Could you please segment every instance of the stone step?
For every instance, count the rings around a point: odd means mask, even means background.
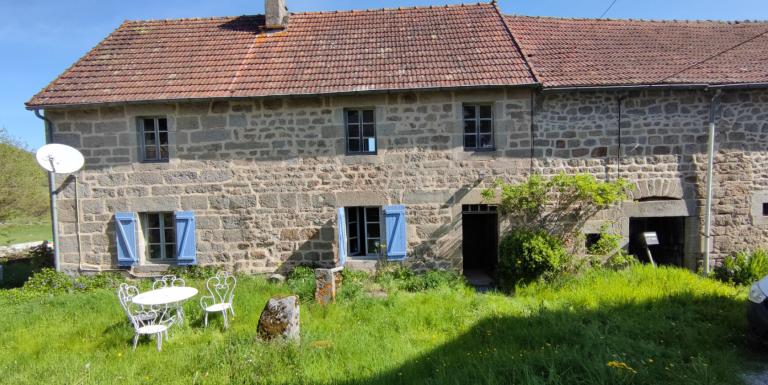
[[[170,266],[168,265],[141,265],[139,266],[133,266],[130,271],[131,275],[137,278],[147,278],[154,277],[162,275],[167,271]]]
[[[345,269],[352,271],[362,271],[372,273],[376,271],[377,264],[377,260],[373,259],[354,259],[348,258],[345,264]]]

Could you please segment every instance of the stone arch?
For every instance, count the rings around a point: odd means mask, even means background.
[[[684,199],[684,191],[682,183],[679,179],[654,179],[652,180],[645,180],[637,181],[633,190],[629,192],[629,198],[636,201],[645,198],[661,197],[665,198],[680,199]]]

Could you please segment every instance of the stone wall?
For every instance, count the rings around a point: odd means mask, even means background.
[[[60,201],[62,259],[65,269],[76,270],[79,258],[86,267],[110,267],[115,266],[114,213],[120,211],[139,212],[193,210],[197,216],[198,261],[202,264],[221,264],[234,269],[257,272],[272,271],[301,263],[336,264],[335,208],[341,206],[406,203],[409,245],[418,266],[461,267],[460,245],[448,240],[456,238],[456,215],[454,209],[464,193],[486,185],[496,177],[520,177],[520,169],[528,170],[530,159],[504,158],[502,151],[477,153],[463,151],[461,107],[464,102],[493,102],[497,145],[502,149],[517,135],[530,129],[527,121],[510,117],[528,109],[527,91],[488,90],[475,92],[407,93],[344,97],[266,99],[156,105],[132,105],[85,110],[45,111],[55,124],[55,141],[79,147],[86,158],[86,166],[77,179],[81,208],[80,239],[82,258],[77,247],[73,181],[65,185]],[[345,156],[343,110],[350,107],[370,107],[376,109],[378,155]],[[168,116],[171,148],[169,163],[140,163],[135,119],[140,116]]]
[[[335,207],[362,205],[406,204],[410,262],[417,268],[461,268],[461,204],[480,203],[480,191],[498,177],[520,181],[532,171],[549,175],[559,172],[590,172],[602,178],[626,177],[638,185],[634,198],[662,196],[683,199],[691,216],[700,218],[703,204],[709,95],[696,91],[662,91],[627,93],[532,93],[527,90],[492,89],[479,91],[372,94],[357,96],[239,100],[137,105],[45,111],[55,124],[55,141],[79,147],[86,158],[86,168],[77,177],[81,221],[76,222],[73,180],[65,181],[60,200],[62,266],[70,271],[82,267],[103,268],[115,267],[114,213],[191,210],[197,215],[198,262],[202,264],[219,264],[242,271],[265,272],[289,268],[297,263],[336,264]],[[768,189],[766,144],[768,107],[768,94],[762,91],[732,92],[725,93],[718,136],[714,245],[717,255],[768,242],[768,227],[755,224],[753,205],[763,202],[752,195]],[[497,151],[476,153],[463,151],[461,105],[470,102],[493,103]],[[378,155],[344,156],[343,110],[352,107],[376,108]],[[142,116],[168,116],[171,150],[169,163],[140,163],[136,118]],[[627,213],[639,208],[632,202],[595,220],[591,225],[616,217],[616,229],[626,233]],[[618,128],[618,97],[623,97],[621,135]],[[692,228],[700,234],[703,219]]]
[[[707,147],[710,99],[712,94],[701,91],[656,91],[628,92],[577,92],[545,93],[537,97],[534,112],[534,169],[544,174],[581,171],[611,179],[621,177],[631,180],[636,187],[632,194],[633,200],[680,199],[679,205],[670,208],[670,202],[627,202],[618,209],[602,213],[590,226],[592,231],[607,221],[614,222],[616,229],[627,235],[630,216],[691,216],[686,225],[687,240],[686,251],[693,258],[698,258],[704,249],[704,214],[705,208]],[[713,211],[713,255],[717,260],[734,251],[768,246],[768,227],[761,225],[756,206],[766,201],[766,149],[768,145],[768,94],[764,91],[725,91],[720,103],[717,127]],[[688,264],[695,269],[696,260]]]

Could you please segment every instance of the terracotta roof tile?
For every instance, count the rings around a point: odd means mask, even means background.
[[[505,27],[504,20],[493,3],[451,6],[291,14],[289,26],[283,31],[268,34],[260,31],[265,19],[261,15],[236,17],[126,22],[27,103],[30,108],[46,106],[177,99],[265,96],[275,95],[341,93],[358,91],[533,84],[535,80]]]
[[[539,81],[546,87],[630,85],[647,84],[689,84],[693,83],[722,84],[768,82],[768,33],[733,50],[728,49],[750,38],[768,31],[768,22],[659,21],[588,19],[570,19],[543,17],[506,16],[507,24]],[[729,51],[710,60],[704,60],[725,50]]]

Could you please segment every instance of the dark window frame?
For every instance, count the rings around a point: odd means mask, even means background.
[[[763,216],[768,216],[768,202],[764,202],[763,204],[762,202],[762,212]]]
[[[140,157],[142,163],[168,163],[170,159],[170,133],[167,116],[143,116],[137,118],[137,130],[139,135],[141,156]],[[155,146],[155,152],[156,156],[153,160],[147,157],[147,150],[146,135],[153,134],[155,138],[155,144],[150,146]],[[145,121],[152,120],[154,129],[150,132],[145,131]],[[160,141],[161,133],[165,133],[166,139],[165,145]],[[160,121],[165,120],[165,130],[160,130]],[[166,153],[167,157],[162,158],[162,149],[163,145],[166,149]]]
[[[464,103],[461,110],[462,116],[462,123],[461,127],[462,131],[463,146],[465,151],[479,152],[492,151],[496,150],[495,136],[494,107],[493,103]],[[486,136],[490,137],[490,146],[484,147],[480,147],[481,136]],[[481,132],[481,125],[483,121],[490,122],[490,133],[485,133]],[[485,118],[481,117],[481,108],[486,107],[490,109],[490,117]],[[474,118],[469,118],[465,117],[465,110],[468,108],[474,108]],[[474,132],[467,134],[467,125],[471,121],[474,125]],[[474,146],[467,146],[467,137],[474,137]]]
[[[376,108],[350,108],[343,111],[344,116],[345,148],[345,155],[377,155],[379,147],[378,143],[376,121]],[[375,150],[373,151],[363,151],[364,142],[367,142],[367,138],[374,138]],[[359,140],[360,151],[350,151],[350,140]],[[370,124],[373,126],[373,136],[368,136],[364,135],[364,130],[363,125]],[[358,135],[354,137],[350,137],[350,124],[354,124],[358,125]],[[351,112],[358,112],[358,121],[355,123],[351,123],[349,119]],[[364,121],[364,117],[365,111],[370,111],[372,114],[372,119],[370,123]]]
[[[588,251],[602,239],[602,234],[598,233],[586,233],[584,235],[585,249]]]
[[[369,240],[381,246],[385,235],[383,232],[384,226],[383,206],[348,206],[344,208],[347,221],[347,252],[349,257],[365,259],[366,258],[378,258],[378,249],[375,253],[370,251]],[[378,237],[373,236],[369,236],[369,225],[378,227]],[[377,220],[369,220],[369,214],[368,210],[374,210],[378,211],[378,216]],[[352,236],[351,226],[354,224],[356,228],[356,236]],[[352,217],[351,212],[356,211],[354,222],[351,219]],[[357,247],[353,248],[352,241],[354,238]],[[358,250],[353,253],[354,249]]]
[[[143,253],[145,261],[153,263],[174,263],[177,261],[176,250],[177,245],[176,240],[176,224],[174,212],[141,212],[139,215],[139,222],[141,226],[143,235],[144,247]],[[160,255],[157,257],[153,257],[151,251],[153,246],[159,246]],[[157,241],[150,238],[150,230],[157,230],[159,238]],[[157,227],[150,227],[150,216],[157,216]],[[169,241],[166,236],[166,231],[171,231],[173,240]],[[169,246],[172,251],[170,256],[168,256]],[[170,223],[166,223],[168,218],[170,218]]]

